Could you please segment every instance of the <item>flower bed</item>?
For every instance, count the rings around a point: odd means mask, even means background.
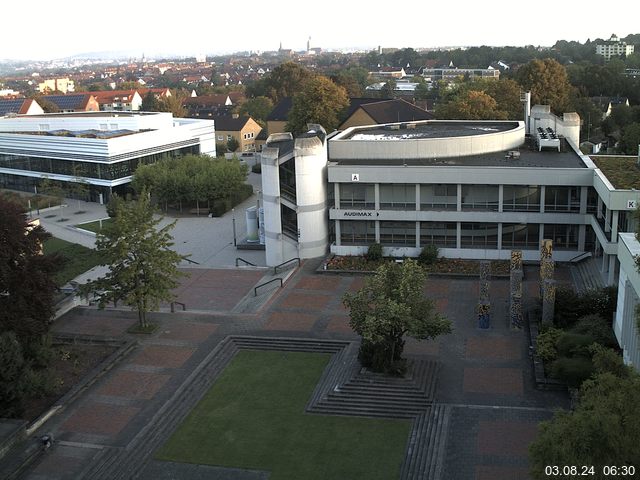
[[[370,261],[362,256],[334,256],[326,261],[326,270],[337,271],[354,271],[367,272],[374,271],[384,263],[395,261],[395,258],[386,258],[376,261]],[[444,258],[440,258],[433,264],[423,266],[428,273],[443,274],[479,275],[480,269],[480,261],[473,260]],[[491,262],[491,275],[509,275],[509,261],[503,260],[495,260]]]

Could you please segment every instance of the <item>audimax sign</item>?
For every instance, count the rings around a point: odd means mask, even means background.
[[[379,216],[379,212],[369,211],[346,211],[344,212],[343,213],[343,217],[375,217]]]

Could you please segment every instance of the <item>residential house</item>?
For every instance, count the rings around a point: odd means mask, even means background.
[[[384,67],[376,71],[369,72],[369,75],[377,77],[385,78],[389,78],[400,79],[405,77],[406,75],[404,68],[400,67],[401,68],[393,67]]]
[[[225,144],[233,138],[236,139],[239,145],[238,152],[256,152],[256,139],[263,128],[249,116],[238,116],[234,115],[230,116],[220,116],[212,117],[215,123],[216,139],[216,143],[221,144]]]
[[[226,115],[230,114],[234,104],[229,94],[215,94],[211,95],[205,95],[197,97],[190,97],[185,100],[184,106],[188,111],[187,116],[195,118],[207,118]]]
[[[111,90],[109,91],[85,92],[95,96],[101,111],[139,111],[142,103],[142,97],[137,90]]]
[[[411,122],[435,119],[434,115],[402,99],[396,99],[384,100],[368,98],[351,98],[351,105],[347,111],[346,118],[337,130],[343,130],[350,127],[399,122]]]
[[[594,105],[600,109],[602,113],[602,118],[603,120],[610,116],[614,107],[619,106],[625,106],[629,107],[629,102],[628,98],[624,97],[614,97],[598,96],[596,97],[591,97],[590,99]]]
[[[266,119],[267,125],[267,130],[269,135],[276,133],[281,133],[286,131],[286,125],[288,121],[288,114],[292,106],[292,97],[283,97],[274,107]]]
[[[100,106],[94,95],[86,93],[76,93],[78,94],[56,95],[47,95],[42,98],[57,106],[60,112],[98,111],[100,110]]]
[[[75,92],[75,85],[74,81],[67,78],[56,78],[52,79],[48,79],[38,84],[38,89],[40,93],[60,92],[65,94],[71,92]]]
[[[613,33],[608,41],[598,42],[596,45],[596,54],[604,57],[605,61],[609,61],[612,57],[628,56],[634,53],[634,46],[622,41]]]
[[[0,117],[11,115],[37,115],[45,113],[41,107],[36,100],[23,98],[17,99],[0,99]]]

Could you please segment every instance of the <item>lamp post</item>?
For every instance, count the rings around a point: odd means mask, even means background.
[[[233,242],[234,246],[237,246],[236,231],[236,225],[235,212],[235,208],[232,208],[232,218],[233,238]]]

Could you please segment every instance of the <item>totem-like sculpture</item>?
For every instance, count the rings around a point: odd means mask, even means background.
[[[522,250],[511,250],[510,275],[510,324],[511,328],[518,329],[522,328],[523,315],[522,310],[522,284],[523,278],[522,255]]]
[[[552,324],[554,316],[556,287],[554,277],[555,265],[552,259],[552,240],[548,239],[543,239],[541,247],[540,276],[540,294],[542,301],[542,318],[543,324]]]
[[[490,266],[490,262],[486,261],[482,261],[480,265],[479,299],[477,308],[478,318],[478,327],[482,329],[486,329],[490,328],[490,310],[489,287]]]

